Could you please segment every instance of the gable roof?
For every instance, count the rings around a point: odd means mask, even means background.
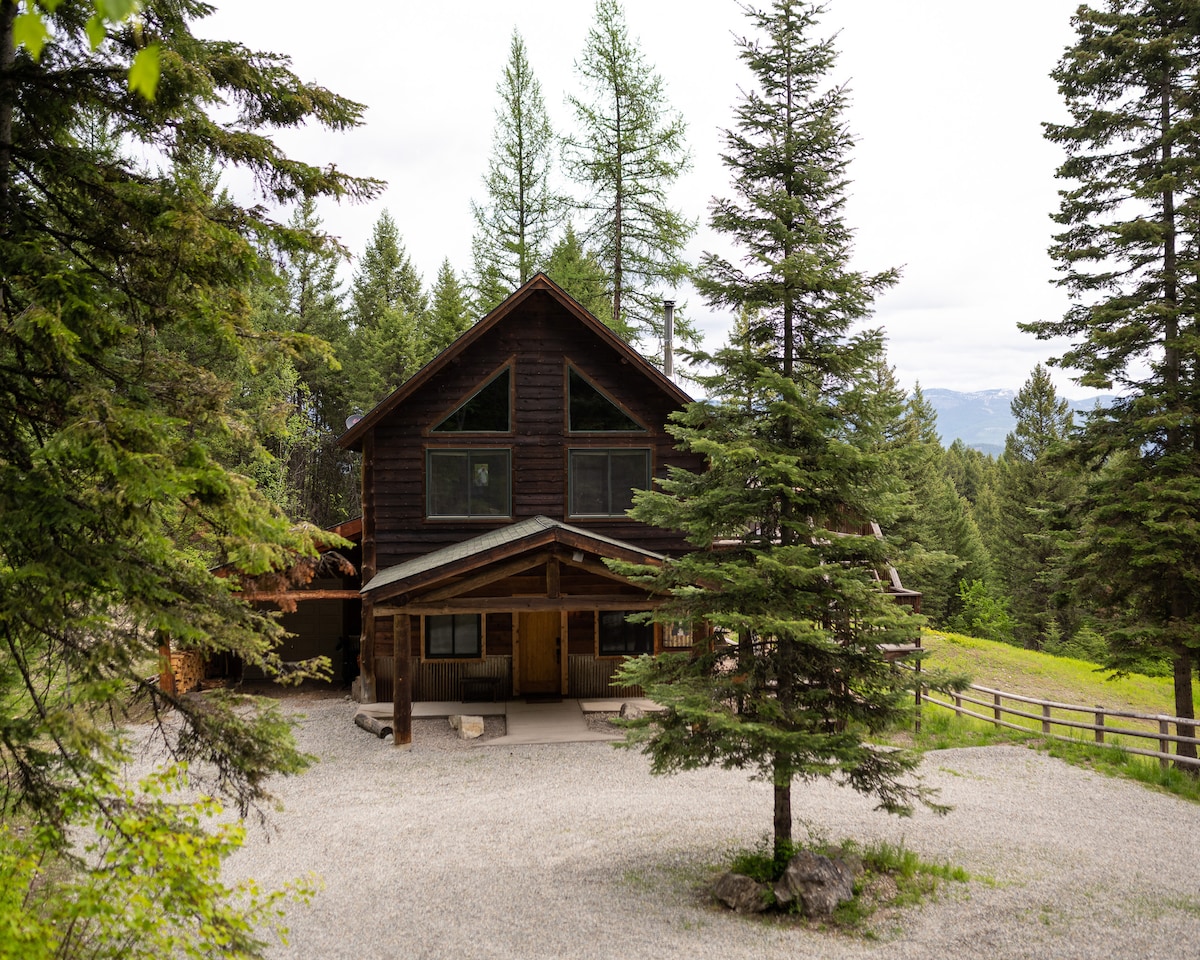
[[[375,593],[403,583],[409,586],[445,577],[477,566],[482,562],[493,562],[553,544],[559,543],[605,557],[634,561],[661,561],[665,559],[662,555],[604,535],[542,516],[534,516],[459,543],[453,544],[381,571],[361,589],[363,594]]]
[[[630,365],[681,406],[691,403],[692,398],[610,329],[593,316],[543,273],[538,273],[488,314],[460,336],[448,347],[378,404],[337,440],[342,449],[360,450],[365,435],[400,404],[432,379],[484,335],[511,315],[528,299],[539,293],[548,294],[560,303],[567,313],[622,356]]]

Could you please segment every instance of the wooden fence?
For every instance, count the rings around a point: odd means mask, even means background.
[[[1076,742],[1088,738],[1086,731],[1090,731],[1095,743],[1117,748],[1132,754],[1157,758],[1164,769],[1172,762],[1200,767],[1200,760],[1171,753],[1171,744],[1200,744],[1200,738],[1194,736],[1199,720],[1107,709],[1100,705],[1088,707],[1032,698],[971,684],[964,692],[948,695],[950,700],[941,700],[922,688],[918,696],[918,712],[923,702],[1002,727],[1025,732],[1035,732],[1039,722],[1042,736]],[[1151,749],[1122,742],[1107,742],[1109,736],[1150,742],[1158,748]],[[1144,726],[1112,725],[1113,720],[1140,722]],[[1053,728],[1085,732],[1083,736],[1057,732]],[[1035,721],[1033,726],[1013,721],[1005,717]],[[1191,735],[1183,735],[1180,730],[1188,730]]]

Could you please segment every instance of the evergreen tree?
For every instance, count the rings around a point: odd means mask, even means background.
[[[483,204],[471,203],[477,229],[472,244],[475,266],[478,310],[484,315],[535,274],[544,262],[550,237],[565,216],[567,201],[551,189],[552,159],[555,140],[539,84],[529,64],[523,40],[514,27],[510,45],[510,57],[496,91],[500,99],[487,175],[483,178],[488,196]]]
[[[342,256],[337,249],[326,247],[317,250],[277,251],[277,266],[254,288],[254,323],[267,347],[279,335],[278,348],[239,369],[240,401],[256,426],[263,457],[247,450],[244,468],[289,516],[325,527],[359,513],[359,496],[352,456],[338,447],[336,439],[344,429],[346,385],[334,346],[346,344],[348,320],[336,272]],[[310,198],[300,202],[288,225],[316,236],[322,235],[322,223]]]
[[[222,466],[216,455],[229,432],[251,430],[228,401],[234,387],[222,372],[255,342],[246,292],[260,269],[260,250],[269,242],[294,252],[321,242],[306,230],[281,225],[217,192],[196,171],[201,161],[250,173],[272,205],[307,196],[370,197],[379,185],[287,157],[262,131],[312,122],[334,131],[357,125],[363,108],[293,75],[285,58],[193,35],[190,24],[208,10],[202,3],[146,1],[135,19],[93,46],[92,3],[66,1],[41,7],[51,35],[36,61],[15,45],[16,2],[0,0],[0,516],[0,821],[0,857],[7,865],[33,863],[26,897],[8,890],[8,904],[70,917],[74,905],[46,898],[95,865],[80,845],[97,835],[127,856],[122,871],[146,877],[129,896],[157,896],[163,875],[178,879],[188,909],[164,902],[153,923],[122,899],[95,948],[156,956],[164,915],[193,925],[181,932],[196,955],[262,954],[239,905],[227,903],[210,881],[209,858],[223,853],[200,836],[185,807],[130,795],[124,787],[128,707],[161,721],[149,730],[175,759],[194,762],[189,774],[196,795],[225,796],[244,809],[266,800],[271,776],[303,768],[286,723],[270,703],[218,692],[199,698],[177,696],[152,681],[163,643],[270,667],[279,628],[233,592],[237,572],[262,573],[315,550],[309,532],[293,528],[241,475]],[[148,43],[162,52],[155,98],[128,89],[128,66]],[[74,929],[42,923],[48,951],[66,950]],[[173,158],[173,170],[147,170],[146,155]],[[214,113],[215,103],[238,103],[236,115]],[[233,577],[214,576],[215,564],[229,564]],[[147,830],[161,843],[139,843]]]
[[[346,395],[345,415],[368,411],[415,372],[423,351],[419,337],[428,303],[420,279],[405,249],[394,221],[386,209],[377,221],[352,282],[349,331],[339,354],[345,369]]]
[[[585,241],[607,272],[614,329],[632,329],[640,340],[652,342],[662,336],[661,302],[663,287],[674,288],[688,274],[682,253],[696,226],[668,204],[667,189],[689,167],[683,120],[668,106],[664,83],[629,37],[619,0],[597,0],[595,19],[576,69],[587,91],[582,97],[570,96],[579,132],[564,139],[564,156],[567,172],[591,192],[585,206],[590,215]],[[677,318],[676,333],[685,343],[695,336],[681,316]]]
[[[419,359],[421,366],[440,353],[472,325],[472,308],[464,285],[453,269],[448,259],[444,259],[431,292],[431,305],[427,315],[422,338],[422,353]]]
[[[713,227],[734,237],[761,271],[754,281],[710,255],[703,288],[726,303],[759,311],[745,314],[749,333],[712,358],[719,372],[704,382],[710,399],[693,404],[670,426],[681,447],[705,455],[705,472],[672,471],[659,490],[638,494],[632,517],[685,533],[696,551],[645,572],[646,581],[672,594],[655,619],[709,624],[714,631],[699,656],[640,658],[622,670],[667,710],[646,719],[634,732],[659,773],[711,764],[751,769],[774,785],[774,837],[777,857],[792,847],[792,783],[820,776],[834,777],[879,799],[884,808],[903,813],[927,794],[906,778],[917,759],[904,751],[881,753],[862,741],[866,732],[903,716],[911,697],[912,674],[888,666],[876,644],[907,640],[918,625],[881,590],[877,575],[887,562],[887,544],[864,529],[867,519],[887,523],[894,510],[886,457],[859,442],[854,413],[865,408],[883,354],[878,333],[851,333],[891,274],[869,277],[849,271],[850,233],[840,220],[842,173],[850,141],[840,121],[841,98],[815,92],[834,62],[830,44],[810,40],[818,12],[807,4],[780,0],[766,12],[747,10],[758,36],[740,41],[741,53],[760,87],[742,101],[726,160],[745,208],[724,200],[714,203]],[[789,155],[775,156],[780,142],[793,145]],[[832,179],[813,172],[816,166],[834,171]]]
[[[1022,325],[1042,337],[1071,337],[1073,344],[1056,362],[1081,371],[1080,384],[1118,392],[1118,398],[1088,417],[1079,435],[1080,454],[1093,465],[1107,465],[1089,491],[1086,529],[1090,535],[1077,558],[1078,586],[1102,605],[1113,622],[1106,631],[1118,665],[1153,648],[1174,663],[1176,715],[1193,717],[1192,677],[1200,645],[1200,387],[1197,377],[1200,237],[1200,176],[1195,79],[1200,68],[1200,32],[1192,0],[1109,0],[1100,9],[1080,5],[1072,20],[1078,36],[1053,73],[1072,119],[1047,126],[1047,135],[1067,153],[1058,175],[1065,183],[1056,220],[1062,227],[1051,249],[1074,302],[1063,318]],[[1180,743],[1178,752],[1195,757],[1194,745]]]
[[[568,223],[563,235],[551,250],[546,266],[547,275],[594,316],[627,340],[633,339],[633,330],[627,326],[617,326],[612,315],[612,302],[608,292],[607,275],[597,258],[587,250],[579,240],[572,224]]]
[[[1055,456],[1062,451],[1072,429],[1073,417],[1066,399],[1059,399],[1047,370],[1039,363],[1010,405],[1016,421],[1014,431],[1008,435],[1000,466],[997,496],[998,522],[992,555],[996,572],[1010,599],[1017,639],[1029,646],[1040,647],[1052,633],[1072,632],[1077,624],[1072,617],[1060,618],[1063,555],[1066,537],[1074,534],[1074,521],[1067,511],[1078,493],[1075,477]]]

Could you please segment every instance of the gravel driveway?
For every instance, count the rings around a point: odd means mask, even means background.
[[[977,879],[945,886],[942,898],[879,920],[872,939],[811,931],[793,924],[738,917],[712,906],[697,888],[732,846],[752,846],[771,829],[771,790],[740,773],[706,770],[670,777],[650,777],[646,758],[602,743],[511,747],[463,746],[443,738],[441,721],[419,721],[411,751],[399,751],[352,725],[353,705],[342,699],[292,699],[285,708],[303,714],[298,741],[322,760],[306,774],[277,784],[284,806],[271,833],[251,827],[247,844],[228,865],[230,876],[248,875],[273,886],[313,869],[324,878],[325,888],[311,904],[292,909],[290,944],[271,956],[315,960],[395,960],[399,958],[757,958],[1086,958],[1090,960],[1191,960],[1200,955],[1200,807],[1131,783],[1096,775],[1017,746],[950,750],[928,754],[922,774],[955,809],[945,818],[921,811],[906,820],[873,811],[871,801],[823,782],[796,786],[793,802],[798,818],[826,837],[902,841],[925,859],[960,864]]]

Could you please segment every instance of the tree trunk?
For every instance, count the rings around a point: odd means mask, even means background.
[[[1176,716],[1183,719],[1194,719],[1195,715],[1192,688],[1192,678],[1193,662],[1190,652],[1185,647],[1176,651],[1173,661],[1173,673]],[[1176,754],[1182,757],[1197,758],[1196,744],[1188,743],[1176,743]],[[1196,737],[1196,726],[1180,723],[1177,727],[1177,735],[1187,737]],[[1176,764],[1180,769],[1194,776],[1200,776],[1200,769],[1190,764]]]
[[[790,774],[785,784],[776,783],[774,787],[774,854],[777,862],[789,856],[793,845],[792,831],[791,780]]]

